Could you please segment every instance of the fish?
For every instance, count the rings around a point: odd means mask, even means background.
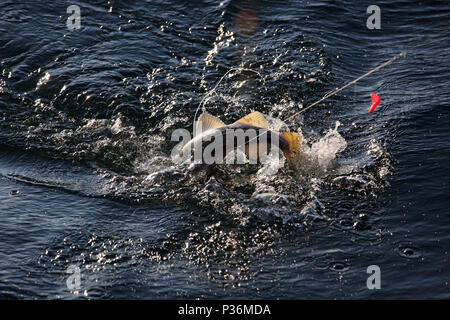
[[[264,116],[259,112],[255,111],[247,115],[231,124],[227,125],[218,118],[210,114],[206,113],[201,114],[194,126],[194,137],[182,147],[178,154],[180,158],[186,158],[190,155],[200,155],[200,162],[204,162],[208,164],[214,163],[219,163],[232,151],[239,149],[252,161],[257,161],[274,146],[278,147],[282,152],[289,165],[293,167],[301,146],[301,136],[296,132],[276,132],[269,129],[268,123]],[[205,151],[208,151],[209,158],[205,156]]]

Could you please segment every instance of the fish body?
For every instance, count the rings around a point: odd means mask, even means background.
[[[194,136],[179,152],[179,157],[186,157],[193,154],[195,160],[209,164],[216,162],[220,163],[227,154],[232,151],[238,149],[242,150],[250,160],[257,161],[263,155],[268,154],[274,145],[282,151],[289,164],[291,165],[299,149],[301,140],[298,133],[288,132],[276,132],[268,129],[268,125],[263,115],[258,112],[254,112],[232,124],[226,125],[219,119],[209,114],[205,113],[201,115],[195,125]]]

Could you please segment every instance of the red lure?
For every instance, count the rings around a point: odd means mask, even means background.
[[[379,105],[381,99],[380,98],[377,94],[373,93],[371,94],[372,104],[372,105],[370,109],[369,108],[369,113],[372,114],[377,106]]]

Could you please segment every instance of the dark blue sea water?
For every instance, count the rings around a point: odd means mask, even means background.
[[[449,210],[450,136],[450,3],[446,1],[186,1],[0,1],[0,299],[205,298],[340,299],[450,299],[450,214]],[[175,143],[169,139],[176,128],[191,128],[195,112],[202,101],[203,109],[229,123],[255,110],[303,135],[304,158],[294,170],[283,166],[275,175],[264,175],[260,169],[247,165],[200,167],[173,164],[169,156]],[[303,108],[403,51],[407,55],[305,112],[297,113]],[[367,29],[368,5],[380,6],[381,29]],[[379,266],[381,289],[367,289],[368,266]],[[69,5],[80,7],[80,29],[70,30],[67,25]],[[371,116],[368,111],[372,91],[381,96],[381,104]],[[71,275],[79,276],[79,286],[73,286]]]

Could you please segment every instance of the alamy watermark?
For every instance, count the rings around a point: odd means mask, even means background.
[[[81,269],[78,265],[72,264],[66,269],[65,273],[68,275],[65,282],[67,289],[72,293],[76,295],[81,294],[88,296],[88,289],[92,289],[95,283],[98,282],[98,276],[95,274],[88,275],[85,271],[83,274]]]
[[[366,23],[366,27],[371,30],[376,29],[381,29],[381,10],[379,6],[375,5],[371,5],[366,9],[367,14],[371,14],[370,15],[367,19]]]
[[[76,265],[70,265],[66,271],[67,274],[70,274],[66,281],[67,288],[72,291],[76,291],[81,289],[81,272],[80,268]]]
[[[368,289],[370,290],[377,289],[381,289],[381,271],[379,266],[377,265],[370,265],[369,267],[368,265],[366,272],[371,275],[367,278],[366,284]]]
[[[81,27],[81,10],[79,6],[77,5],[70,5],[67,9],[67,14],[71,14],[70,15],[67,19],[67,20],[66,24],[68,29],[71,30],[80,29]]]

